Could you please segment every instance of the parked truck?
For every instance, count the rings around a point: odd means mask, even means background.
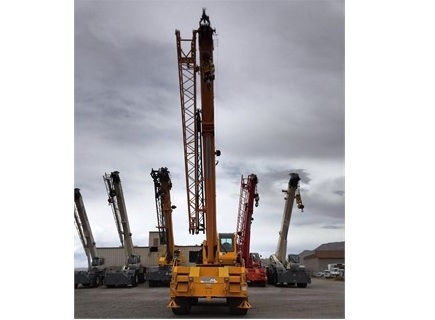
[[[326,278],[335,278],[340,276],[344,276],[344,264],[328,264],[328,268],[323,271],[325,279]]]

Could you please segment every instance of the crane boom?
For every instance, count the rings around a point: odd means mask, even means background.
[[[130,257],[135,255],[134,250],[132,239],[125,202],[122,188],[120,176],[118,170],[111,173],[104,175],[104,180],[109,198],[108,197],[108,202],[111,206],[114,214],[118,229],[119,234],[121,239],[121,244],[124,244],[124,246],[126,257]]]
[[[77,229],[88,260],[88,271],[75,271],[74,277],[75,279],[75,289],[79,285],[97,287],[104,278],[105,266],[105,259],[98,256],[96,245],[86,211],[81,193],[79,188],[74,188],[74,199],[75,203],[74,214],[75,224]]]
[[[88,271],[91,267],[91,256],[90,249],[88,243],[87,237],[84,230],[87,227],[82,227],[85,225],[81,222],[82,220],[78,212],[78,208],[77,204],[78,204],[77,196],[77,192],[75,188],[75,201],[74,216],[74,220],[76,228],[78,232],[78,234],[86,255],[88,264]]]
[[[241,257],[245,260],[246,275],[248,284],[265,287],[267,280],[266,269],[262,266],[260,256],[259,254],[250,251],[251,232],[251,225],[253,220],[254,202],[257,208],[259,201],[259,196],[257,191],[258,177],[254,174],[250,174],[247,178],[241,177],[240,194],[238,214],[237,225],[237,244]]]
[[[98,255],[96,245],[86,211],[81,193],[79,188],[74,188],[75,196],[75,220],[77,228],[79,232],[80,237],[84,246],[85,252],[87,252],[88,258],[88,265],[90,270],[92,266],[102,265],[102,264]],[[90,262],[89,255],[91,259]]]
[[[141,265],[141,258],[139,254],[135,252],[132,239],[124,197],[120,177],[118,171],[114,171],[109,174],[105,173],[103,178],[108,196],[108,202],[112,209],[120,239],[125,253],[125,264],[122,270],[111,270],[105,273],[104,285],[108,287],[119,286],[137,286],[137,283],[143,283],[145,280],[145,276],[146,268]]]
[[[189,232],[196,235],[201,231],[206,233],[206,248],[203,260],[205,264],[212,264],[217,261],[216,252],[217,243],[216,208],[215,157],[220,155],[220,151],[215,149],[214,124],[214,90],[213,35],[215,31],[211,27],[209,18],[204,11],[200,21],[199,29],[193,31],[192,39],[182,39],[179,30],[176,30],[178,65],[183,132],[186,178],[187,197],[189,214]],[[196,75],[199,71],[202,110],[197,109],[196,98]],[[200,68],[196,64],[196,38],[198,34]],[[190,44],[187,51],[183,49],[185,42]]]
[[[180,31],[176,30],[176,36],[178,63],[178,68],[181,106],[182,126],[185,164],[187,197],[188,209],[189,233],[194,234],[201,232],[205,233],[204,204],[204,193],[201,146],[202,142],[200,113],[197,108],[196,97],[197,83],[196,76],[199,69],[196,63],[196,29],[192,33],[192,39],[182,39],[180,35]]]
[[[287,190],[281,190],[286,194],[285,199],[285,203],[281,228],[279,234],[277,249],[275,253],[270,256],[267,268],[267,273],[268,283],[275,285],[296,285],[302,288],[306,288],[308,283],[311,283],[311,275],[305,270],[305,266],[299,264],[299,255],[294,254],[289,256],[289,259],[286,258],[287,243],[287,239],[293,207],[295,200],[299,209],[303,212],[304,206],[301,199],[299,188],[300,176],[296,173],[290,173],[290,177]]]
[[[250,256],[250,247],[251,229],[251,225],[253,218],[253,213],[254,203],[255,201],[255,207],[258,207],[259,197],[257,190],[258,177],[254,174],[251,174],[246,178],[241,177],[241,181],[239,205],[237,224],[237,231],[238,237],[237,244],[240,251],[242,257],[245,261],[245,266],[252,266],[252,260]]]
[[[171,281],[173,266],[178,264],[184,260],[184,257],[179,249],[175,249],[173,230],[172,211],[177,207],[171,204],[171,197],[170,192],[172,188],[172,184],[169,173],[170,173],[166,167],[162,167],[157,170],[152,169],[150,174],[154,183],[155,197],[159,238],[159,242],[161,245],[165,245],[165,252],[158,257],[158,267],[148,267],[147,276],[150,287],[161,286],[169,286]],[[159,252],[159,247],[151,247],[150,252]]]
[[[285,203],[282,223],[281,228],[279,235],[277,249],[275,255],[280,262],[284,264],[286,260],[287,240],[288,232],[290,224],[294,202],[296,198],[296,195],[298,195],[298,206],[303,212],[303,207],[300,196],[299,187],[300,176],[296,173],[290,173],[290,177],[287,190],[281,190],[286,194],[285,199]]]
[[[171,264],[174,256],[174,251],[175,247],[173,234],[172,211],[176,207],[171,205],[171,200],[170,191],[172,187],[172,183],[170,178],[168,169],[165,166],[157,170],[152,169],[151,176],[154,182],[156,206],[158,226],[157,225],[160,240],[160,244],[166,245],[166,249],[164,259],[160,264],[166,265]]]
[[[205,199],[206,233],[207,245],[204,261],[207,264],[212,264],[216,262],[217,231],[216,224],[216,180],[215,157],[216,153],[215,148],[214,123],[214,75],[213,52],[214,48],[213,43],[213,33],[216,31],[211,28],[209,17],[204,12],[200,22],[200,26],[198,30],[200,70],[201,80],[201,121],[203,165]]]

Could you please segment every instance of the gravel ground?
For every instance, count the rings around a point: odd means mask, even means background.
[[[239,318],[298,319],[345,319],[345,282],[314,278],[307,288],[285,287],[276,287],[269,285],[263,288],[259,287],[249,287],[249,301],[252,307],[245,316]],[[147,282],[134,288],[107,288],[103,286],[95,288],[84,288],[80,287],[74,291],[74,319],[133,319],[156,318],[183,318],[183,316],[175,316],[170,309],[166,307],[169,301],[169,288],[161,287],[149,288]],[[200,300],[198,305],[192,307],[191,312],[186,318],[234,318],[228,311],[223,299],[215,299],[209,302]]]

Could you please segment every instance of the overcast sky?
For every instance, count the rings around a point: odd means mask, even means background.
[[[168,167],[173,185],[171,195],[172,203],[178,207],[173,213],[175,244],[180,245],[200,244],[205,237],[203,233],[193,236],[189,234],[187,207],[175,30],[180,30],[182,38],[191,38],[193,28],[197,30],[204,6],[216,31],[214,58],[216,69],[215,94],[215,118],[216,148],[222,151],[217,168],[217,223],[219,232],[233,232],[236,227],[241,177],[253,173],[258,176],[259,207],[254,208],[254,220],[252,225],[251,250],[267,257],[276,251],[284,204],[282,189],[287,189],[290,171],[299,173],[301,194],[305,209],[303,213],[294,208],[289,231],[287,253],[299,253],[305,250],[312,250],[326,242],[345,241],[345,206],[344,1],[109,1],[75,1],[74,20],[74,184],[81,192],[97,247],[120,246],[119,238],[104,184],[102,175],[119,170],[134,246],[148,246],[148,232],[156,230],[157,218],[151,169]],[[74,226],[74,245],[75,267],[87,267],[84,250]]]

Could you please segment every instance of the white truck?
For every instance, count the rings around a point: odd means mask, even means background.
[[[343,276],[344,274],[344,264],[328,264],[328,269],[324,270],[324,277],[327,278],[335,278],[339,276]]]

